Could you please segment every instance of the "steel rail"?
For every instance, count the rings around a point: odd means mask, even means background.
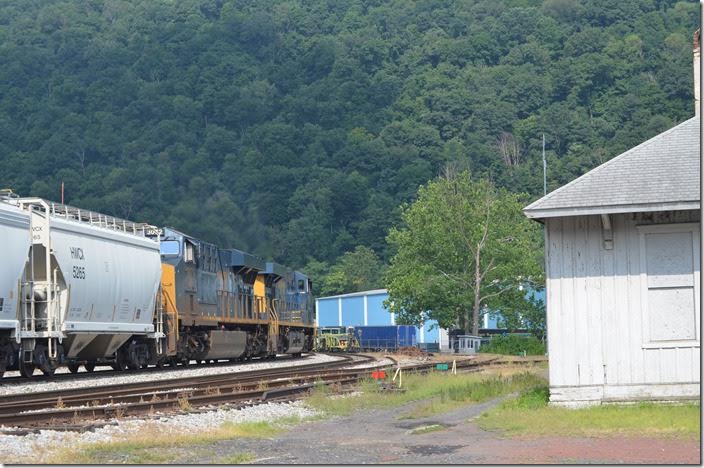
[[[235,393],[241,391],[258,389],[264,382],[268,388],[299,384],[314,379],[322,379],[356,377],[367,372],[367,368],[353,370],[333,370],[322,373],[318,372],[309,372],[303,375],[296,375],[284,378],[275,378],[266,381],[258,380],[251,380],[235,383],[227,381],[205,386],[195,384],[189,387],[168,389],[158,392],[151,388],[145,387],[144,391],[133,391],[121,393],[101,394],[92,393],[72,396],[65,399],[55,397],[38,399],[9,405],[0,406],[0,423],[2,423],[2,416],[27,411],[33,411],[45,408],[62,408],[75,407],[84,405],[97,406],[130,402],[156,401],[173,397],[189,396],[204,394]]]
[[[88,394],[99,396],[115,394],[123,394],[127,392],[156,391],[171,388],[185,387],[197,385],[207,385],[225,381],[243,381],[280,376],[289,376],[294,373],[316,372],[323,369],[347,366],[354,361],[354,356],[343,356],[341,360],[284,367],[218,374],[212,374],[200,376],[180,377],[151,381],[145,381],[77,388],[73,388],[29,393],[4,395],[0,396],[0,407],[17,405],[17,403],[38,400],[51,400],[55,401],[59,398],[65,399],[77,396]],[[374,358],[364,357],[370,359]]]
[[[356,381],[366,369],[359,369],[343,371],[341,368],[355,362],[372,360],[370,356],[343,356],[342,360],[300,366],[215,375],[173,379],[147,383],[143,382],[125,385],[112,385],[90,389],[80,388],[20,395],[8,395],[4,397],[0,409],[0,425],[10,425],[26,420],[31,424],[41,420],[50,422],[58,417],[65,422],[67,414],[74,410],[75,415],[120,412],[125,410],[125,405],[148,406],[152,408],[168,407],[183,399],[193,400],[199,405],[209,401],[232,401],[232,396],[244,392],[261,392],[260,386],[272,387],[293,386],[315,380],[332,381]],[[96,405],[107,405],[100,408]]]
[[[86,406],[66,408],[54,408],[42,411],[7,414],[0,417],[0,424],[7,426],[19,426],[23,427],[41,425],[56,426],[60,423],[70,423],[75,424],[86,419],[90,420],[111,419],[118,417],[128,417],[154,414],[158,411],[183,411],[185,407],[197,407],[209,405],[219,405],[242,402],[253,401],[261,403],[277,398],[305,392],[314,387],[318,380],[327,385],[337,383],[341,385],[358,381],[358,375],[339,378],[321,379],[317,377],[313,381],[274,389],[258,389],[229,393],[217,393],[194,395],[183,394],[175,397],[146,401],[129,402],[97,407]]]
[[[293,357],[288,355],[279,357],[272,361],[261,358],[256,358],[249,361],[243,361],[231,362],[222,360],[214,363],[205,363],[207,362],[186,365],[180,364],[177,366],[166,365],[162,367],[154,366],[138,369],[115,370],[111,369],[97,370],[90,372],[85,371],[81,372],[73,373],[68,372],[47,376],[40,373],[31,377],[13,376],[0,378],[0,387],[4,384],[30,384],[35,383],[97,378],[128,375],[133,376],[144,374],[154,375],[162,372],[213,368],[237,365],[246,366],[250,364],[255,364],[269,362],[297,361],[303,358]],[[108,367],[110,364],[97,364],[97,367]],[[314,353],[305,353],[309,356]]]
[[[438,363],[432,362],[401,366],[380,365],[354,369],[343,369],[358,359],[363,362],[374,358],[362,355],[345,355],[343,360],[301,366],[186,378],[180,378],[146,384],[142,382],[131,385],[114,385],[96,388],[98,392],[86,393],[86,389],[72,389],[61,392],[45,392],[38,398],[10,402],[15,395],[6,396],[0,405],[0,425],[6,426],[66,428],[74,427],[87,420],[106,422],[114,418],[153,415],[158,412],[179,412],[187,409],[216,405],[223,405],[239,407],[291,398],[302,393],[307,392],[319,382],[326,385],[350,386],[356,383],[372,369],[399,367],[406,372],[427,372],[433,370]],[[469,360],[456,361],[456,368],[464,370],[478,370],[484,367],[512,362],[494,357],[483,361]],[[108,395],[110,391],[114,393],[121,390],[122,394]],[[159,390],[155,386],[165,383]],[[219,380],[209,377],[226,377]]]

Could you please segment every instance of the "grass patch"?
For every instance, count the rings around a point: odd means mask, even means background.
[[[235,424],[226,421],[219,428],[195,434],[188,434],[164,432],[163,428],[156,425],[148,425],[141,428],[134,434],[124,439],[83,445],[72,449],[63,449],[50,458],[50,463],[57,464],[104,464],[108,463],[147,464],[157,464],[173,462],[192,453],[194,447],[211,444],[218,441],[236,438],[264,438],[272,436],[282,431],[282,427],[266,422],[256,422]]]
[[[699,404],[668,404],[642,403],[631,405],[603,405],[577,409],[548,406],[549,393],[547,386],[537,386],[523,393],[520,397],[506,401],[498,407],[483,414],[477,421],[481,428],[487,430],[498,430],[512,436],[539,436],[556,435],[582,437],[632,436],[679,437],[696,439],[700,437]]]
[[[214,464],[246,464],[254,460],[255,456],[250,453],[238,453],[236,454],[228,455],[217,459],[212,462]]]
[[[419,406],[400,416],[402,418],[412,418],[423,417],[446,411],[471,402],[481,402],[502,395],[508,394],[532,387],[544,381],[533,373],[521,373],[506,377],[471,374],[452,375],[445,372],[431,372],[427,374],[408,374],[403,377],[404,392],[391,392],[382,390],[372,379],[362,381],[360,394],[343,398],[331,398],[332,392],[324,386],[316,387],[307,400],[307,404],[329,415],[347,415],[357,410],[366,408],[399,406],[414,401],[431,400],[425,404]]]

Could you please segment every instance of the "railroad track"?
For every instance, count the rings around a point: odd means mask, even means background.
[[[382,365],[360,368],[345,368],[353,365],[372,362],[375,358],[364,355],[337,355],[341,360],[299,365],[294,367],[276,368],[191,377],[184,377],[148,382],[141,382],[0,396],[0,427],[11,428],[71,429],[84,428],[87,421],[103,425],[116,418],[153,416],[205,408],[209,410],[224,406],[231,408],[237,408],[272,401],[290,401],[305,393],[318,384],[335,385],[339,388],[349,388],[368,375],[371,369],[390,368],[398,367],[398,362],[388,355],[394,366]],[[456,361],[458,371],[475,371],[486,367],[509,363],[499,358],[495,357],[479,361],[473,360]],[[428,372],[436,368],[436,361],[418,364],[401,366],[404,372]]]
[[[368,369],[343,370],[343,367],[375,359],[368,356],[357,355],[353,356],[341,356],[340,360],[289,367],[169,379],[156,381],[59,390],[0,396],[0,426],[11,427],[38,427],[55,429],[67,424],[75,425],[88,420],[107,420],[117,417],[128,417],[183,410],[210,405],[247,404],[290,398],[290,396],[307,391],[318,382],[343,385],[356,382]]]
[[[86,371],[75,373],[68,372],[46,376],[39,373],[31,377],[14,376],[4,377],[0,378],[0,387],[4,384],[30,384],[44,382],[53,382],[65,380],[88,379],[99,377],[121,376],[128,375],[152,375],[164,372],[175,371],[191,369],[213,368],[237,365],[255,364],[265,362],[298,361],[311,354],[305,354],[304,357],[293,357],[289,355],[279,357],[274,361],[255,358],[254,360],[233,362],[226,361],[211,363],[206,363],[172,366],[156,367],[156,366],[140,369],[132,369],[124,371],[109,369],[95,370],[91,372]]]

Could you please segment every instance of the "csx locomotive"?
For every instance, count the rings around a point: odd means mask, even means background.
[[[0,195],[0,376],[8,369],[19,369],[22,375],[31,376],[37,369],[50,376],[58,365],[66,364],[71,372],[77,372],[81,365],[90,373],[97,364],[108,364],[119,370],[226,359],[237,360],[272,357],[282,353],[298,355],[313,348],[314,322],[310,280],[304,274],[235,249],[224,249],[172,229],[137,223],[37,198],[20,198],[6,191]]]

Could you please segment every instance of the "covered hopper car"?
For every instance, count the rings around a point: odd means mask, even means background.
[[[135,223],[34,198],[4,198],[0,204],[0,230],[3,237],[0,294],[3,320],[0,324],[0,375],[8,368],[17,368],[27,377],[38,367],[44,374],[51,374],[59,363],[85,362],[89,367],[100,361],[114,361],[117,354],[153,344],[156,337],[153,317],[160,277],[159,243],[145,236],[148,225]]]
[[[0,376],[8,369],[18,369],[24,376],[31,376],[38,367],[46,375],[52,374],[58,365],[66,364],[73,373],[82,365],[91,372],[97,364],[108,364],[118,369],[222,359],[247,359],[254,356],[271,357],[279,353],[299,354],[312,349],[314,329],[310,280],[305,275],[234,249],[224,249],[171,229],[136,223],[36,198],[19,198],[0,193],[0,344]]]

